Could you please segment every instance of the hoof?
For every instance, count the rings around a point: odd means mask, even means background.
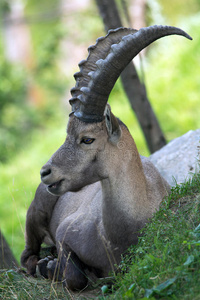
[[[64,283],[65,287],[73,291],[80,291],[86,288],[88,283],[88,279],[84,276],[80,276],[82,277],[72,278],[67,277],[65,282],[64,280]]]
[[[38,259],[39,259],[37,255],[32,255],[27,259],[26,263],[27,273],[31,275],[31,276],[35,276],[37,263],[38,263]]]
[[[44,277],[45,278],[49,278],[48,273],[47,264],[48,266],[49,261],[53,260],[53,257],[47,256],[49,257],[46,257],[42,259],[39,260],[37,264],[40,275]]]
[[[48,278],[54,281],[62,281],[63,279],[63,273],[60,267],[60,264],[58,259],[52,259],[54,260],[50,260],[47,265]]]

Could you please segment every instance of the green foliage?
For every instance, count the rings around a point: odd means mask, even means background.
[[[63,31],[58,17],[46,23],[45,12],[56,6],[56,0],[35,1],[27,0],[26,5],[26,13],[32,16],[30,24],[31,35],[33,43],[34,63],[31,70],[25,72],[21,67],[9,64],[2,54],[2,41],[0,41],[0,160],[7,163],[0,163],[0,180],[1,184],[0,203],[1,208],[0,212],[1,228],[18,260],[24,247],[24,233],[26,212],[33,198],[37,186],[40,181],[39,172],[41,167],[64,141],[66,121],[59,108],[60,99],[67,85],[56,65],[59,54],[59,44],[64,33],[69,39],[74,38],[77,45],[94,43],[94,39],[104,32],[99,33],[103,26],[92,8],[80,16],[76,15],[66,16],[71,19],[70,26]],[[199,212],[199,176],[195,180],[173,188],[172,193],[163,203],[160,210],[146,228],[138,246],[130,247],[130,255],[123,258],[121,265],[122,273],[118,275],[116,284],[111,289],[109,284],[102,284],[103,297],[118,299],[186,299],[198,299],[199,291]],[[170,3],[162,3],[168,10],[166,24],[174,25],[179,20],[175,25],[184,29],[194,38],[192,42],[179,37],[169,37],[159,41],[158,46],[152,46],[148,56],[146,74],[148,93],[166,137],[170,140],[190,130],[200,127],[198,111],[200,90],[198,68],[200,56],[199,27],[199,13],[180,22],[180,18],[173,17]],[[43,298],[47,296],[57,299],[55,287],[45,281],[28,279],[20,277],[13,271],[6,271],[0,275],[0,288],[7,299],[12,298],[30,299],[30,294],[33,299]],[[143,135],[127,100],[119,81],[113,90],[109,100],[114,113],[123,120],[130,130],[142,155],[148,155]],[[42,90],[43,98],[38,107],[27,101],[27,86],[33,82]],[[183,6],[188,6],[188,1],[169,1],[173,5],[180,4],[181,15]],[[37,16],[39,12],[44,12],[44,20]],[[2,5],[9,3],[5,0],[0,2],[0,12]],[[114,295],[109,295],[109,291],[113,291]],[[196,5],[192,12],[197,12]]]
[[[44,38],[36,49],[36,64],[33,70],[33,75],[35,79],[39,84],[50,92],[60,96],[63,94],[66,88],[66,81],[64,78],[63,73],[61,76],[61,72],[59,72],[57,65],[57,61],[60,56],[60,43],[64,35],[64,32],[62,27],[59,23],[53,27],[53,35],[50,31],[45,34],[45,40]]]
[[[200,128],[200,121],[198,108],[199,106],[199,99],[200,89],[198,68],[196,67],[200,62],[200,39],[198,38],[200,22],[200,15],[196,14],[187,19],[187,23],[182,21],[175,25],[185,30],[193,37],[192,42],[182,37],[176,36],[165,37],[150,47],[146,59],[144,60],[146,85],[148,96],[165,136],[168,141],[182,135],[188,131]],[[133,111],[132,110],[121,85],[118,81],[109,99],[113,112],[126,124],[135,140],[140,153],[145,156],[149,155],[143,135]]]
[[[197,10],[198,12],[200,8],[200,1],[198,0],[186,1],[188,0],[179,0],[173,1],[175,0],[170,0],[166,1],[158,0],[162,8],[162,12],[164,12],[167,19],[170,20],[171,20],[171,25],[178,22],[181,18],[185,18],[192,14],[196,14]]]
[[[4,54],[4,50],[2,44],[3,39],[1,35],[0,52],[1,63],[0,70],[0,162],[5,162],[13,157],[25,144],[30,143],[31,132],[35,129],[47,126],[47,123],[54,121],[60,117],[60,99],[64,93],[67,85],[66,81],[57,66],[57,62],[59,55],[59,50],[60,42],[63,36],[63,30],[58,21],[51,31],[46,29],[45,37],[35,47],[35,59],[33,65],[25,70],[22,66],[8,62]]]
[[[198,299],[200,292],[199,276],[200,262],[200,218],[199,214],[200,204],[200,174],[195,174],[192,180],[173,188],[170,196],[162,202],[160,209],[142,232],[142,236],[139,241],[138,245],[130,247],[128,255],[123,258],[122,263],[120,267],[121,271],[117,276],[117,283],[112,287],[113,295],[109,295],[106,299],[188,299]]]
[[[200,88],[198,69],[196,67],[200,61],[200,41],[198,37],[200,22],[199,13],[187,19],[187,26],[184,20],[177,25],[184,29],[193,37],[192,42],[181,37],[176,36],[167,38],[160,40],[156,48],[151,48],[149,55],[151,64],[147,66],[148,71],[146,76],[147,80],[147,86],[152,105],[153,105],[157,116],[168,141],[192,129],[200,128],[200,119],[198,115],[198,108]]]
[[[0,5],[0,16],[1,18],[7,13],[10,11],[9,0],[1,0]]]
[[[42,279],[36,281],[32,278],[25,276],[22,271],[18,270],[18,271],[10,269],[12,270],[8,270],[0,271],[0,295],[5,299],[21,299],[26,300],[33,299],[37,300],[38,299],[68,299],[67,294],[61,284],[47,284],[46,280]]]
[[[3,60],[1,65],[0,72],[0,79],[1,77],[0,84],[0,108],[1,112],[8,104],[17,104],[22,105],[23,99],[26,95],[25,77],[25,73],[23,71],[20,67],[14,66],[5,60]],[[3,114],[0,115],[0,120],[2,120],[3,116]]]
[[[14,66],[7,62],[4,59],[1,63],[0,72],[0,130],[0,161],[5,161],[9,154],[17,149],[16,144],[19,137],[23,137],[24,130],[26,130],[26,127],[30,122],[28,118],[24,117],[24,100],[26,97],[26,86],[25,73],[20,67]],[[26,108],[28,112],[28,107],[26,107]]]
[[[31,132],[34,128],[44,127],[46,124],[48,119],[58,116],[59,109],[51,106],[52,99],[50,98],[48,102],[48,105],[44,103],[37,106],[32,103],[28,99],[28,92],[27,88],[28,82],[26,77],[27,73],[20,67],[9,63],[4,59],[1,64],[0,71],[0,146],[0,162],[4,162],[13,157],[17,152],[21,148],[30,141],[29,137]]]
[[[43,128],[32,131],[29,136],[30,143],[26,145],[25,149],[20,151],[16,157],[6,164],[0,164],[0,180],[1,184],[0,203],[1,208],[0,213],[1,229],[7,240],[17,260],[19,261],[20,255],[24,247],[25,242],[24,239],[24,234],[26,213],[29,206],[34,197],[35,191],[40,181],[40,177],[39,174],[41,167],[65,140],[65,126],[64,117],[62,117],[63,122],[57,123],[57,129],[53,128],[56,123],[48,124],[50,131]]]
[[[169,299],[199,299],[200,289],[199,279],[200,261],[200,218],[199,214],[200,204],[200,174],[195,174],[191,180],[173,188],[169,197],[163,201],[159,210],[155,214],[153,218],[142,231],[138,245],[130,247],[127,255],[122,258],[118,273],[113,284],[113,278],[106,278],[94,284],[94,290],[88,294],[84,292],[80,294],[80,299],[96,299],[97,295],[102,294],[97,299],[144,299],[142,300]],[[24,299],[30,298],[35,299],[46,297],[53,299],[69,299],[74,293],[70,293],[59,284],[53,284],[48,280],[44,280],[40,278],[34,279],[25,275],[22,270],[5,270],[0,272],[0,291],[5,300],[14,297]],[[40,145],[38,151],[42,150]]]

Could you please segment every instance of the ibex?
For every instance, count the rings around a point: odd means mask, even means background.
[[[124,28],[109,31],[108,35],[98,39],[96,45],[89,47],[89,54],[87,59],[79,62],[80,72],[75,73],[76,85],[71,91],[73,97],[69,100],[72,107],[67,128],[67,136],[64,143],[41,169],[41,183],[37,189],[35,197],[28,210],[26,221],[26,246],[21,257],[21,264],[27,268],[29,273],[33,275],[37,265],[41,264],[39,253],[41,245],[44,241],[47,245],[56,245],[58,258],[48,262],[47,267],[49,277],[58,276],[58,278],[66,282],[67,287],[71,289],[83,289],[87,284],[87,269],[100,277],[107,276],[109,272],[113,270],[120,261],[121,256],[131,244],[136,244],[140,230],[148,221],[159,207],[161,200],[170,192],[170,186],[161,176],[158,171],[148,159],[139,155],[136,145],[126,126],[114,116],[107,102],[110,93],[119,75],[130,61],[144,48],[157,39],[169,35],[176,34],[191,39],[189,35],[180,29],[169,26],[153,26],[136,30]]]

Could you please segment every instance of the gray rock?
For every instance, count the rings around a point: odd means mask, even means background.
[[[170,142],[165,146],[151,155],[149,158],[151,161],[158,169],[162,175],[172,186],[176,185],[176,182],[180,184],[191,178],[193,173],[200,171],[200,129],[193,131],[191,130],[182,136],[175,139]]]

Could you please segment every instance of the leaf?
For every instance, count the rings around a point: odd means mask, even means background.
[[[196,242],[192,242],[191,245],[200,246],[200,240]]]
[[[108,291],[109,290],[107,285],[103,285],[101,288],[103,294],[107,293]]]
[[[144,297],[148,298],[149,299],[154,293],[159,295],[163,295],[163,293],[162,292],[170,286],[176,281],[177,277],[176,277],[169,279],[159,285],[158,286],[151,289],[145,289],[145,293]],[[167,295],[172,294],[173,291],[169,291],[169,293],[167,293]]]
[[[14,278],[13,270],[8,270],[7,273],[8,278],[11,280],[15,279]]]
[[[197,233],[197,231],[200,235],[200,224],[195,228],[194,232]]]
[[[148,300],[150,296],[151,297],[153,294],[154,290],[152,289],[145,289],[145,292],[143,300],[144,299],[147,298]]]
[[[176,281],[177,277],[176,277],[169,279],[166,281],[162,283],[155,288],[153,288],[153,291],[158,294],[159,294],[164,290],[168,288],[170,286]]]
[[[145,297],[140,299],[141,300],[146,300],[150,299],[151,300],[155,300],[155,298],[153,297],[150,298],[148,297],[149,298]]]
[[[15,271],[11,269],[7,271],[6,270],[6,274],[9,280],[10,279],[11,281],[15,280],[17,280],[21,279],[20,273],[19,275],[16,271]]]
[[[132,293],[136,286],[136,284],[134,283],[132,284],[131,284],[127,291],[123,296],[126,297],[124,296],[128,297],[131,297],[133,294]]]
[[[194,257],[195,256],[192,255],[188,256],[188,257],[186,261],[183,265],[185,266],[189,266],[193,261],[194,263]]]
[[[132,292],[136,285],[134,282],[133,284],[131,284],[128,290]]]
[[[149,262],[155,265],[162,263],[161,262],[161,258],[156,257],[151,254],[147,254],[146,253],[145,258],[147,260],[148,264]]]
[[[8,288],[7,285],[3,284],[0,284],[0,290],[3,289],[7,289]]]
[[[194,229],[195,230],[190,233],[194,238],[199,239],[200,237],[200,224]]]
[[[196,237],[196,238],[200,238],[200,224],[195,228],[194,233]]]

